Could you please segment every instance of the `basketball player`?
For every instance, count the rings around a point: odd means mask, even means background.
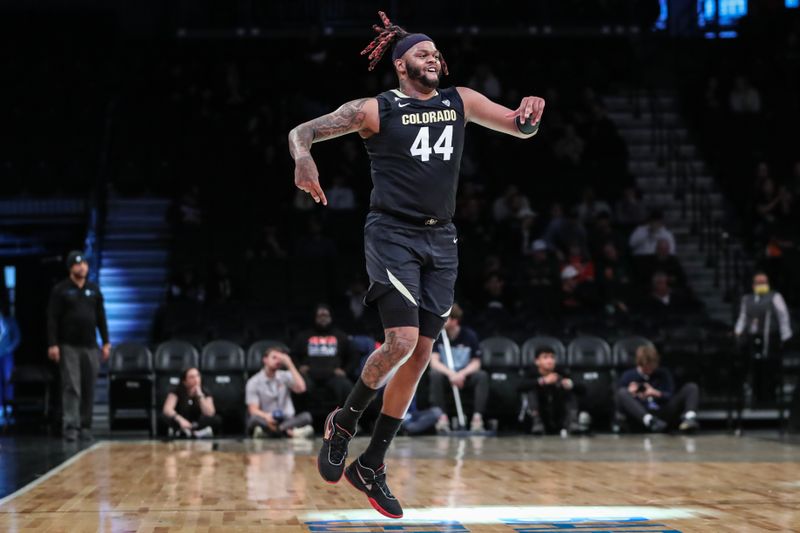
[[[544,99],[531,96],[523,98],[518,108],[513,111],[464,86],[439,89],[440,77],[449,73],[445,62],[430,36],[408,33],[379,12],[384,27],[372,26],[378,34],[361,54],[369,54],[371,71],[389,47],[400,87],[372,97],[350,101],[331,113],[297,126],[289,134],[289,149],[295,161],[295,185],[312,196],[316,203],[327,203],[310,150],[311,144],[356,132],[363,139],[370,158],[373,187],[365,228],[365,248],[370,287],[364,303],[377,305],[385,332],[385,343],[368,358],[359,379],[342,407],[335,410],[326,418],[323,442],[318,458],[318,470],[327,483],[337,483],[344,474],[353,486],[365,493],[374,509],[390,518],[402,518],[403,510],[387,486],[384,456],[401,423],[421,377],[430,361],[433,343],[438,336],[453,304],[457,267],[457,233],[452,221],[466,124],[470,122],[523,139],[536,135],[544,108]],[[384,404],[367,450],[346,468],[344,462],[360,416],[385,383]]]

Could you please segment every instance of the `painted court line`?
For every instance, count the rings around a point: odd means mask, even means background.
[[[106,444],[104,441],[100,441],[74,455],[68,459],[14,492],[0,499],[0,507],[12,500],[30,491],[71,465],[90,452]]]

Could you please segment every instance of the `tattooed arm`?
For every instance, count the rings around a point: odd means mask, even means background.
[[[379,132],[379,116],[377,100],[373,98],[364,98],[347,102],[331,113],[301,124],[290,131],[288,139],[290,152],[295,162],[295,185],[300,189],[312,195],[315,202],[327,205],[327,201],[319,183],[319,174],[315,163],[310,153],[310,148],[313,143],[335,138],[353,132],[358,132],[363,139]]]

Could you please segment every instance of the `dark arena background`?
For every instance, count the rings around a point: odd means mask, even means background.
[[[0,530],[11,532],[337,531],[490,532],[687,532],[800,531],[800,346],[797,335],[800,312],[800,11],[797,0],[288,1],[284,0],[8,0],[0,3],[2,98],[0,158]],[[446,324],[449,343],[434,344],[439,369],[429,368],[387,457],[389,485],[405,509],[401,521],[382,517],[354,487],[324,484],[315,465],[327,414],[345,400],[367,358],[385,339],[377,310],[361,305],[370,285],[365,267],[364,222],[370,207],[370,160],[357,134],[315,144],[312,151],[329,204],[323,207],[295,187],[289,130],[347,102],[399,87],[389,54],[371,71],[360,51],[372,40],[380,9],[402,28],[431,35],[450,68],[440,87],[467,86],[514,111],[524,96],[541,96],[546,104],[538,135],[525,141],[470,124],[466,129],[455,215],[458,249],[457,311]],[[253,425],[257,417],[277,424],[292,417],[250,390],[270,378],[270,353],[306,384],[288,402],[307,418],[290,429]],[[381,408],[381,394],[361,418],[349,458],[365,449]],[[73,325],[92,341],[75,347]],[[68,275],[88,267],[86,286]]]

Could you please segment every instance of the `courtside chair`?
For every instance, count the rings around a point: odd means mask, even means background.
[[[151,438],[156,432],[155,378],[152,353],[146,346],[136,343],[121,343],[113,348],[110,359],[109,370],[109,424],[111,430],[117,429],[119,421],[137,418],[143,418],[147,420]],[[138,414],[143,416],[130,416]]]
[[[213,397],[217,413],[222,419],[224,433],[232,434],[243,434],[245,427],[245,386],[246,382],[244,350],[237,344],[228,340],[216,340],[204,345],[201,354],[201,373],[203,377],[203,384]]]

